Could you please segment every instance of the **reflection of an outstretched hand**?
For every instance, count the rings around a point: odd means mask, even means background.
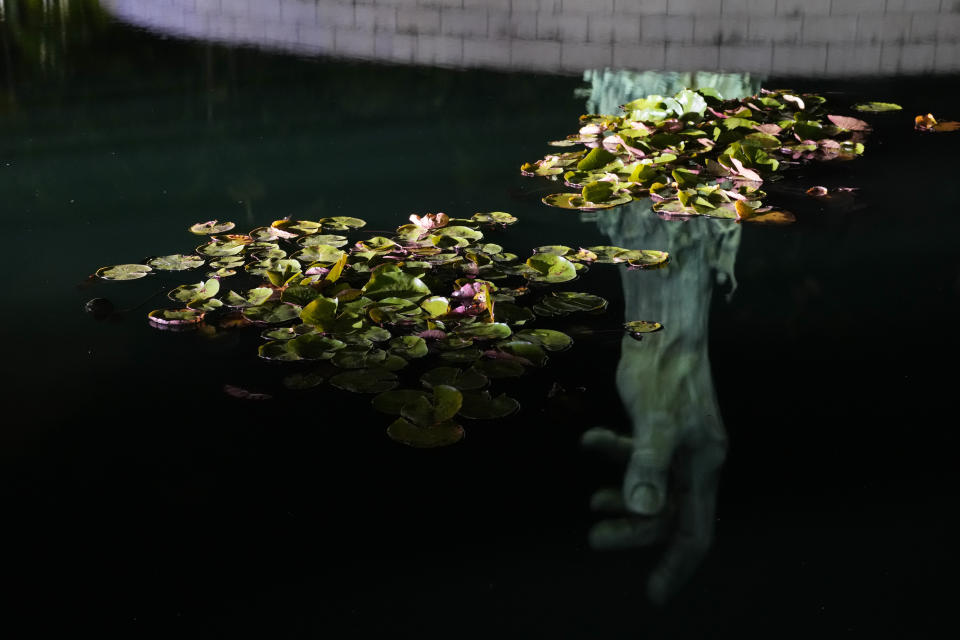
[[[619,435],[603,427],[587,430],[582,440],[584,446],[602,453],[626,467],[622,489],[603,489],[594,494],[591,505],[594,510],[613,516],[600,521],[591,529],[589,539],[592,548],[607,550],[636,548],[666,542],[669,546],[647,580],[647,594],[654,603],[664,603],[688,581],[702,561],[712,543],[718,477],[726,452],[726,442],[721,429],[715,424],[708,426],[688,426],[670,425],[660,428],[639,429],[633,438]]]

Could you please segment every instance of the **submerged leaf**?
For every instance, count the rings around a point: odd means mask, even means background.
[[[381,368],[366,368],[347,371],[334,376],[330,380],[331,384],[340,389],[356,393],[380,393],[394,388],[398,384],[396,374]]]

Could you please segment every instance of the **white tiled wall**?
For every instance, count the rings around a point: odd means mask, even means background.
[[[865,75],[881,73],[950,72],[960,70],[960,0],[101,0],[118,18],[171,35],[209,39],[314,54],[425,64],[578,73],[584,69],[610,66],[639,69],[750,71],[777,75]]]

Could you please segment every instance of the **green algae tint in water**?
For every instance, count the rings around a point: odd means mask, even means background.
[[[584,108],[579,79],[318,62],[160,39],[102,20],[66,30],[69,55],[31,57],[7,20],[2,27],[11,62],[4,62],[1,177],[13,296],[6,298],[7,396],[22,411],[5,421],[3,474],[11,543],[11,609],[32,613],[37,627],[52,618],[182,632],[329,626],[456,631],[491,620],[555,635],[662,635],[694,637],[790,621],[795,628],[931,634],[949,603],[939,584],[954,553],[944,533],[956,484],[950,378],[941,374],[944,357],[956,351],[956,183],[940,176],[954,154],[952,134],[921,135],[912,128],[917,113],[956,121],[956,78],[839,81],[769,78],[763,86],[824,94],[838,109],[881,99],[898,103],[902,112],[857,115],[875,124],[868,149],[855,163],[800,167],[786,180],[764,186],[770,200],[797,215],[796,225],[767,228],[700,219],[664,225],[637,201],[584,217],[547,208],[540,200],[556,190],[515,175],[516,167],[565,134]],[[456,218],[487,210],[509,211],[520,219],[507,236],[483,238],[525,257],[538,246],[660,248],[672,254],[668,269],[640,273],[595,267],[569,287],[610,301],[606,313],[582,324],[559,297],[552,305],[576,343],[527,376],[511,379],[507,362],[492,361],[482,371],[538,419],[524,423],[520,413],[471,429],[463,444],[432,452],[401,448],[383,435],[390,418],[345,392],[328,390],[279,404],[285,366],[253,357],[263,338],[242,331],[215,338],[154,330],[144,317],[177,285],[209,280],[206,267],[120,282],[76,282],[106,263],[140,264],[167,251],[193,252],[184,229],[202,220],[232,220],[245,230],[285,217],[308,220],[340,215],[365,218],[372,236],[389,234],[406,215],[441,209]],[[623,488],[620,468],[581,454],[578,439],[593,424],[629,432],[631,414],[680,389],[695,407],[709,379],[731,446],[717,493],[715,542],[687,587],[663,610],[645,604],[646,580],[668,545],[607,556],[586,552],[588,530],[604,519],[587,511],[595,488]],[[626,320],[662,321],[664,329],[635,341],[621,327]],[[115,313],[102,323],[83,313],[84,302],[109,296]],[[823,199],[805,195],[811,186],[859,188],[850,197]],[[704,467],[681,455],[679,470]]]

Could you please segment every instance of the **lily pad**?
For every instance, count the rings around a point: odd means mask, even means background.
[[[508,213],[499,211],[493,211],[495,212],[476,213],[471,216],[470,220],[479,223],[492,223],[506,225],[512,224],[518,221],[516,217]]]
[[[489,378],[498,378],[519,377],[525,373],[525,367],[520,363],[514,360],[492,359],[484,359],[474,363],[473,368],[480,373]]]
[[[385,264],[375,268],[372,272],[370,279],[363,289],[365,295],[375,300],[387,297],[422,297],[431,293],[430,289],[420,278],[405,272],[398,266],[390,264]]]
[[[547,283],[559,283],[576,279],[577,271],[575,264],[561,256],[550,253],[542,254],[536,254],[527,260],[526,265],[533,270],[526,275],[531,281]]]
[[[210,235],[223,233],[232,229],[235,227],[235,223],[231,222],[220,222],[217,220],[212,220],[206,222],[193,224],[189,229],[190,232],[199,235]]]
[[[268,287],[259,287],[248,290],[244,296],[242,296],[232,291],[228,292],[225,298],[224,302],[229,306],[242,308],[262,305],[274,294],[275,290]]]
[[[329,231],[341,231],[361,228],[366,225],[366,221],[359,218],[346,216],[337,216],[335,217],[323,218],[321,222],[324,230]]]
[[[480,372],[473,368],[465,370],[453,367],[437,367],[423,374],[420,379],[421,383],[428,388],[438,385],[445,385],[454,387],[462,391],[483,389],[489,383],[489,379]]]
[[[477,323],[456,329],[455,336],[460,338],[473,340],[474,339],[484,340],[495,339],[502,339],[510,336],[513,333],[509,326],[503,323]]]
[[[516,412],[519,408],[519,402],[503,393],[494,398],[487,391],[464,393],[463,400],[459,415],[470,419],[485,420],[504,418]]]
[[[429,351],[426,343],[424,339],[416,336],[400,336],[389,341],[389,351],[391,354],[401,356],[408,359],[420,358],[426,356]]]
[[[572,338],[568,335],[559,331],[547,329],[527,329],[516,334],[516,338],[522,340],[536,344],[549,351],[561,351],[570,347],[573,342]]]
[[[395,388],[398,383],[396,374],[381,368],[366,368],[347,371],[334,376],[329,380],[333,386],[340,389],[356,393],[380,393]]]
[[[301,311],[301,307],[294,305],[290,305],[279,302],[268,302],[257,306],[248,307],[243,310],[243,315],[251,321],[259,323],[270,324],[276,324],[286,322],[297,318]]]
[[[313,372],[291,374],[283,378],[282,383],[285,388],[292,390],[304,390],[316,387],[322,384],[326,379],[323,371],[315,371]]]
[[[646,321],[629,321],[623,325],[626,331],[632,334],[648,333],[658,331],[662,329],[662,324],[658,322]]]
[[[157,270],[166,271],[182,271],[194,269],[204,265],[205,261],[198,256],[194,255],[172,254],[171,255],[155,257],[146,263]]]
[[[189,309],[159,309],[151,311],[148,315],[149,321],[154,324],[164,326],[191,326],[200,322],[203,318],[203,312]]]
[[[214,279],[209,280],[192,284],[181,285],[168,292],[168,298],[172,300],[187,303],[196,300],[203,300],[214,297],[219,291],[220,285],[218,280]]]
[[[396,389],[379,394],[372,400],[372,404],[375,409],[384,413],[400,416],[403,407],[421,399],[426,400],[430,399],[430,394],[420,390]]]
[[[895,103],[875,102],[865,102],[853,106],[854,110],[862,112],[877,113],[903,110],[901,106]]]
[[[347,237],[333,234],[314,234],[301,237],[298,241],[299,245],[304,248],[313,246],[326,245],[335,248],[342,247],[348,243]]]
[[[96,275],[104,280],[119,281],[139,279],[149,274],[153,270],[150,266],[139,264],[122,264],[113,266],[103,267],[96,271]]]
[[[463,439],[464,433],[462,427],[450,421],[441,424],[422,427],[415,425],[401,417],[394,421],[387,429],[387,433],[390,438],[400,443],[417,448],[433,448],[452,445]]]

